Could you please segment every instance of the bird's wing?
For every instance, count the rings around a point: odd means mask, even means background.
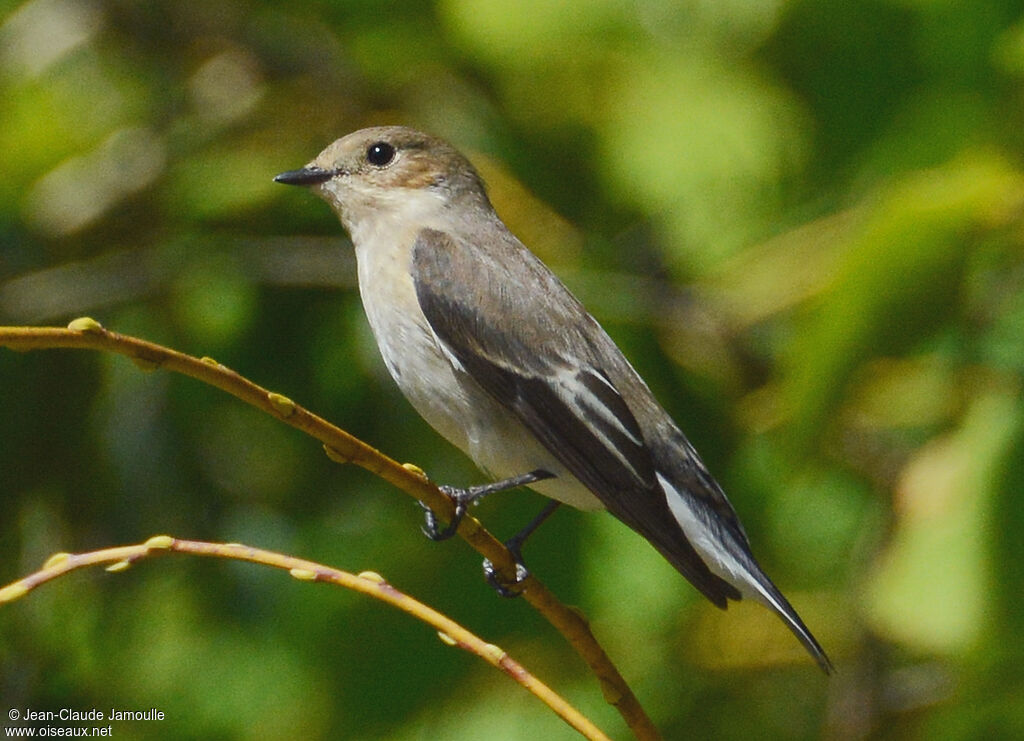
[[[414,247],[412,273],[419,304],[430,326],[456,364],[525,425],[555,458],[600,499],[610,511],[647,538],[678,569],[713,602],[724,608],[727,598],[739,599],[739,591],[711,572],[687,540],[668,509],[653,460],[636,417],[603,367],[607,350],[603,331],[556,277],[510,235],[484,252],[469,241],[427,228],[419,233]]]

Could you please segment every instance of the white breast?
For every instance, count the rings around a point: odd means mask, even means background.
[[[565,470],[515,418],[495,401],[450,358],[429,326],[419,306],[411,273],[412,245],[418,230],[388,228],[387,221],[377,219],[372,230],[353,233],[357,259],[360,294],[369,323],[387,368],[402,392],[423,418],[443,436],[470,456],[479,467],[497,480],[539,469],[553,472],[557,478],[533,485],[539,492],[581,509],[596,509],[602,507],[596,497]]]

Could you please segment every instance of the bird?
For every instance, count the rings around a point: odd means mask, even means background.
[[[605,509],[645,539],[712,603],[725,610],[729,602],[751,597],[776,613],[827,675],[833,671],[832,662],[790,603],[759,566],[735,510],[691,443],[604,329],[554,273],[511,232],[494,210],[481,177],[466,157],[445,140],[401,125],[360,129],[333,142],[304,167],[276,175],[277,183],[307,187],[331,206],[354,244],[361,301],[387,370],[413,407],[438,433],[466,453],[494,483],[466,490],[445,489],[456,497],[458,515],[472,499],[486,492],[523,484],[554,500],[528,531],[561,502],[582,510]]]

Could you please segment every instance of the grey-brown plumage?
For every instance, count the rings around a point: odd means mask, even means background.
[[[562,316],[555,316],[545,304],[552,291],[566,291],[553,275],[509,234],[502,246],[506,254],[483,253],[469,241],[458,241],[444,232],[425,230],[418,235],[413,254],[413,275],[420,306],[434,332],[448,347],[469,376],[520,419],[530,432],[610,511],[647,538],[714,603],[725,608],[727,598],[740,599],[739,591],[709,571],[673,520],[657,482],[654,462],[639,423],[616,387],[637,377],[598,325],[575,299],[558,303]],[[471,299],[482,288],[496,299],[484,308]],[[570,399],[558,379],[592,394]],[[722,501],[732,520],[736,517],[723,497]],[[514,294],[502,288],[516,286]],[[580,402],[590,397],[592,405]],[[608,375],[618,377],[618,385]]]
[[[755,562],[736,513],[688,441],[606,333],[558,279],[505,227],[490,205],[479,177],[465,158],[444,141],[401,127],[381,127],[357,132],[335,142],[305,168],[278,176],[280,182],[310,185],[336,209],[355,245],[363,303],[389,372],[422,416],[495,478],[506,478],[541,468],[556,477],[530,485],[542,493],[586,510],[603,506],[646,539],[718,607],[749,595],[776,611],[826,672],[832,668],[826,655],[792,607]]]

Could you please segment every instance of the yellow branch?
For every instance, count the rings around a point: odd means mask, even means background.
[[[400,591],[374,572],[366,572],[356,575],[307,560],[235,543],[228,544],[183,540],[165,536],[153,536],[143,544],[109,548],[80,554],[58,553],[50,557],[40,570],[0,589],[0,604],[18,599],[37,587],[76,569],[107,563],[109,572],[123,572],[136,561],[159,553],[174,552],[247,561],[289,571],[292,577],[305,581],[327,582],[356,591],[387,603],[435,628],[444,643],[464,649],[504,672],[547,705],[567,723],[585,737],[597,741],[609,741],[608,737],[576,709],[497,646],[486,642],[443,614]]]
[[[196,358],[157,344],[107,330],[93,319],[81,318],[71,322],[67,329],[47,327],[0,327],[0,346],[19,351],[61,348],[104,350],[129,357],[143,370],[166,369],[197,379],[222,390],[300,430],[323,443],[328,456],[338,462],[351,462],[375,474],[419,500],[448,520],[455,511],[452,502],[417,466],[399,463],[284,396],[261,387],[210,358]],[[522,596],[555,627],[586,662],[600,682],[604,698],[616,708],[636,737],[642,741],[659,739],[660,735],[621,674],[594,637],[586,620],[575,611],[564,605],[532,574],[522,585]],[[500,575],[509,582],[514,581],[515,563],[512,554],[473,517],[465,516],[458,528],[458,534],[479,553],[490,560]]]

